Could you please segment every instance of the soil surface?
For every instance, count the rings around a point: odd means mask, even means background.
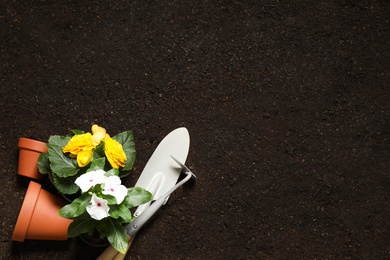
[[[10,241],[29,180],[17,176],[18,138],[27,137],[46,142],[51,134],[65,135],[72,129],[88,130],[95,122],[112,134],[131,129],[135,136],[137,159],[131,174],[125,180],[128,185],[134,184],[153,151],[166,134],[178,127],[185,126],[191,134],[191,145],[187,164],[198,177],[196,183],[177,190],[149,224],[138,233],[126,258],[131,259],[390,259],[390,165],[389,161],[390,135],[389,115],[390,51],[390,2],[385,0],[283,1],[272,0],[148,1],[62,1],[4,1],[0,3],[0,217],[1,223],[0,259],[95,259],[104,248],[89,246],[78,238],[61,241],[45,241],[27,240],[22,243]]]

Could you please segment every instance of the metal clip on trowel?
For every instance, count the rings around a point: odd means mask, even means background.
[[[178,188],[184,184],[191,179],[196,179],[196,176],[183,164],[175,158],[171,156],[174,161],[182,168],[183,173],[187,175],[187,176],[174,186],[167,192],[155,201],[149,206],[134,220],[126,226],[126,228],[129,238],[129,244],[128,248],[129,248],[136,234],[140,229],[157,211],[161,206],[165,204],[170,195]],[[103,252],[99,257],[98,260],[124,260],[125,255],[118,252],[114,248],[114,251],[111,250]]]

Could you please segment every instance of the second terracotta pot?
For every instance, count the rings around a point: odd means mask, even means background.
[[[18,144],[19,151],[19,155],[18,174],[35,180],[40,180],[45,176],[39,172],[38,167],[38,159],[40,154],[48,151],[46,143],[39,141],[27,138],[20,138]]]
[[[41,185],[35,182],[30,181],[14,230],[12,237],[13,241],[23,242],[25,239],[46,240],[66,240],[67,238],[68,227],[73,220],[64,218],[59,215],[59,210],[67,203],[60,198],[41,188]]]

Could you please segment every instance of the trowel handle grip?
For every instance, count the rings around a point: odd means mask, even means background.
[[[97,259],[98,260],[122,260],[125,258],[125,254],[122,254],[117,251],[111,244]],[[127,251],[127,253],[134,239],[134,236],[132,237],[129,236],[128,246]]]

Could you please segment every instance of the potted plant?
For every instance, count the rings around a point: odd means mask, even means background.
[[[71,194],[76,197],[71,203],[61,208],[59,212],[60,216],[73,220],[68,229],[68,237],[75,237],[85,233],[92,235],[97,231],[101,238],[107,238],[116,250],[123,253],[127,251],[128,238],[124,225],[134,218],[130,210],[132,208],[152,200],[152,194],[143,188],[134,187],[128,188],[122,185],[121,178],[129,174],[135,160],[135,148],[132,131],[126,131],[111,137],[106,133],[106,129],[97,125],[93,125],[90,133],[79,130],[72,130],[72,134],[65,136],[52,135],[49,139],[47,144],[48,152],[40,155],[38,161],[38,167],[41,173],[48,174],[54,185],[60,193]]]

